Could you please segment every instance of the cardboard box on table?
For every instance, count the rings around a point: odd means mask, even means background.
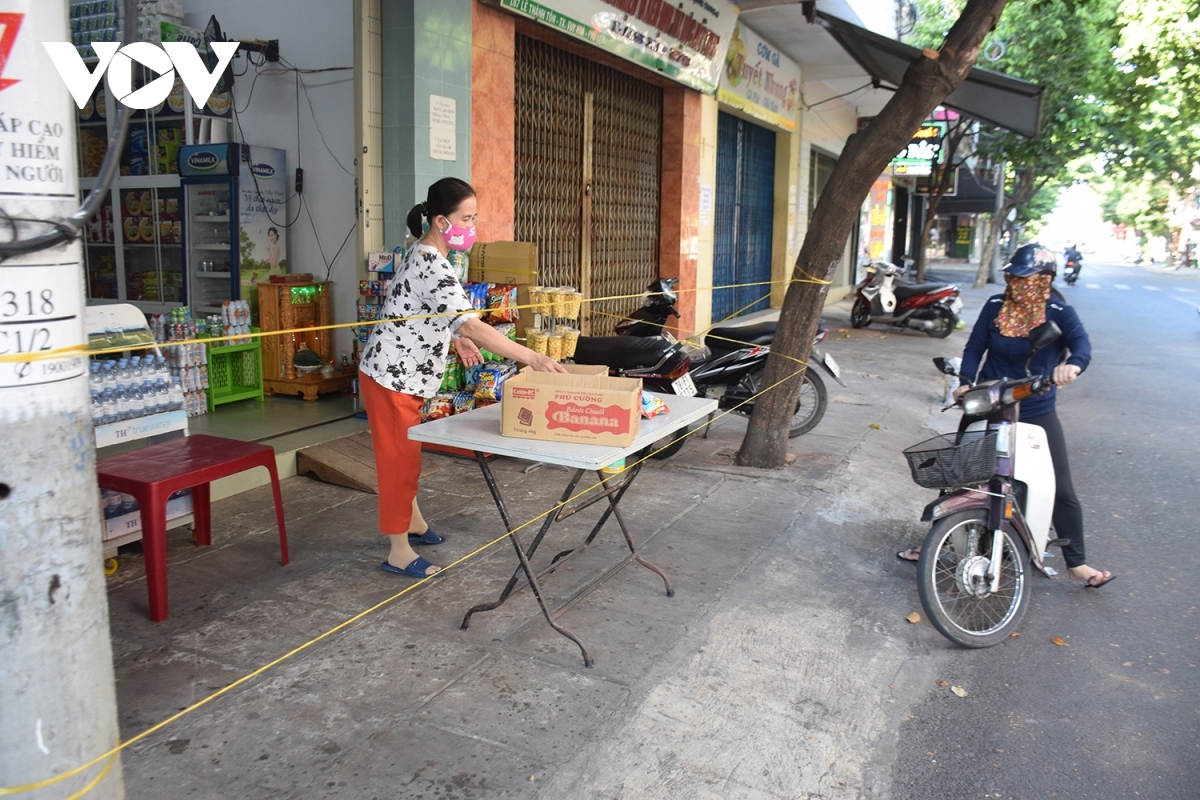
[[[568,374],[537,372],[527,369],[509,378],[503,385],[501,434],[513,437],[623,447],[632,443],[638,435],[640,426],[641,380],[609,377],[605,366],[567,365]]]

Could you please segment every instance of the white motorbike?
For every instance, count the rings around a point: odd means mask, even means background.
[[[918,569],[918,587],[923,608],[936,630],[961,647],[980,648],[995,645],[1009,637],[1019,623],[1029,603],[1031,564],[1050,577],[1042,558],[1047,546],[1065,543],[1049,539],[1056,487],[1053,463],[1044,429],[1019,421],[1020,400],[1049,392],[1053,385],[1051,375],[1028,375],[1018,379],[1000,379],[977,384],[962,396],[963,420],[958,433],[936,437],[904,450],[915,482],[924,487],[943,490],[940,496],[927,506],[921,519],[933,523],[922,546]],[[1045,323],[1029,333],[1034,353],[1062,337],[1061,330],[1053,323]],[[951,375],[956,370],[943,359],[934,359],[941,370]]]

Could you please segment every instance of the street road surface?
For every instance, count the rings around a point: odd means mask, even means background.
[[[979,651],[948,650],[942,676],[969,691],[968,701],[947,692],[930,694],[901,726],[893,787],[896,798],[1200,798],[1200,524],[1195,513],[1200,490],[1200,275],[1194,269],[1177,273],[1086,262],[1078,285],[1060,288],[1084,321],[1094,348],[1091,368],[1059,397],[1058,411],[1067,435],[1074,483],[1084,507],[1089,564],[1116,572],[1120,578],[1100,590],[1086,591],[1063,575],[1054,582],[1034,574],[1035,593],[1017,639],[1006,645]],[[1051,564],[1066,572],[1057,549]]]

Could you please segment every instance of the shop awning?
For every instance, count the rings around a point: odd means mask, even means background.
[[[967,79],[941,104],[969,116],[990,123],[1028,138],[1035,138],[1040,132],[1044,88],[1035,84],[979,68],[972,68]],[[818,10],[816,19],[871,78],[889,88],[898,87],[908,66],[922,54],[919,49],[888,38]]]
[[[959,167],[957,174],[957,194],[943,198],[938,205],[937,216],[944,216],[994,212],[996,199],[995,194],[995,186],[990,182],[983,180],[972,170],[966,167]]]

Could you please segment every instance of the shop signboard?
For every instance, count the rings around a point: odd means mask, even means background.
[[[716,93],[736,21],[737,7],[728,0],[688,0],[675,4],[660,0],[488,0],[503,8],[610,52],[690,87],[709,94]]]
[[[738,109],[773,126],[794,132],[797,128],[797,112],[800,91],[801,71],[798,65],[752,30],[739,21],[735,27],[724,62],[717,96],[721,103]]]
[[[943,120],[926,120],[914,134],[908,146],[890,162],[890,168],[893,175],[900,176],[928,176],[932,174],[934,163],[943,164],[945,160],[944,142],[949,123]]]

